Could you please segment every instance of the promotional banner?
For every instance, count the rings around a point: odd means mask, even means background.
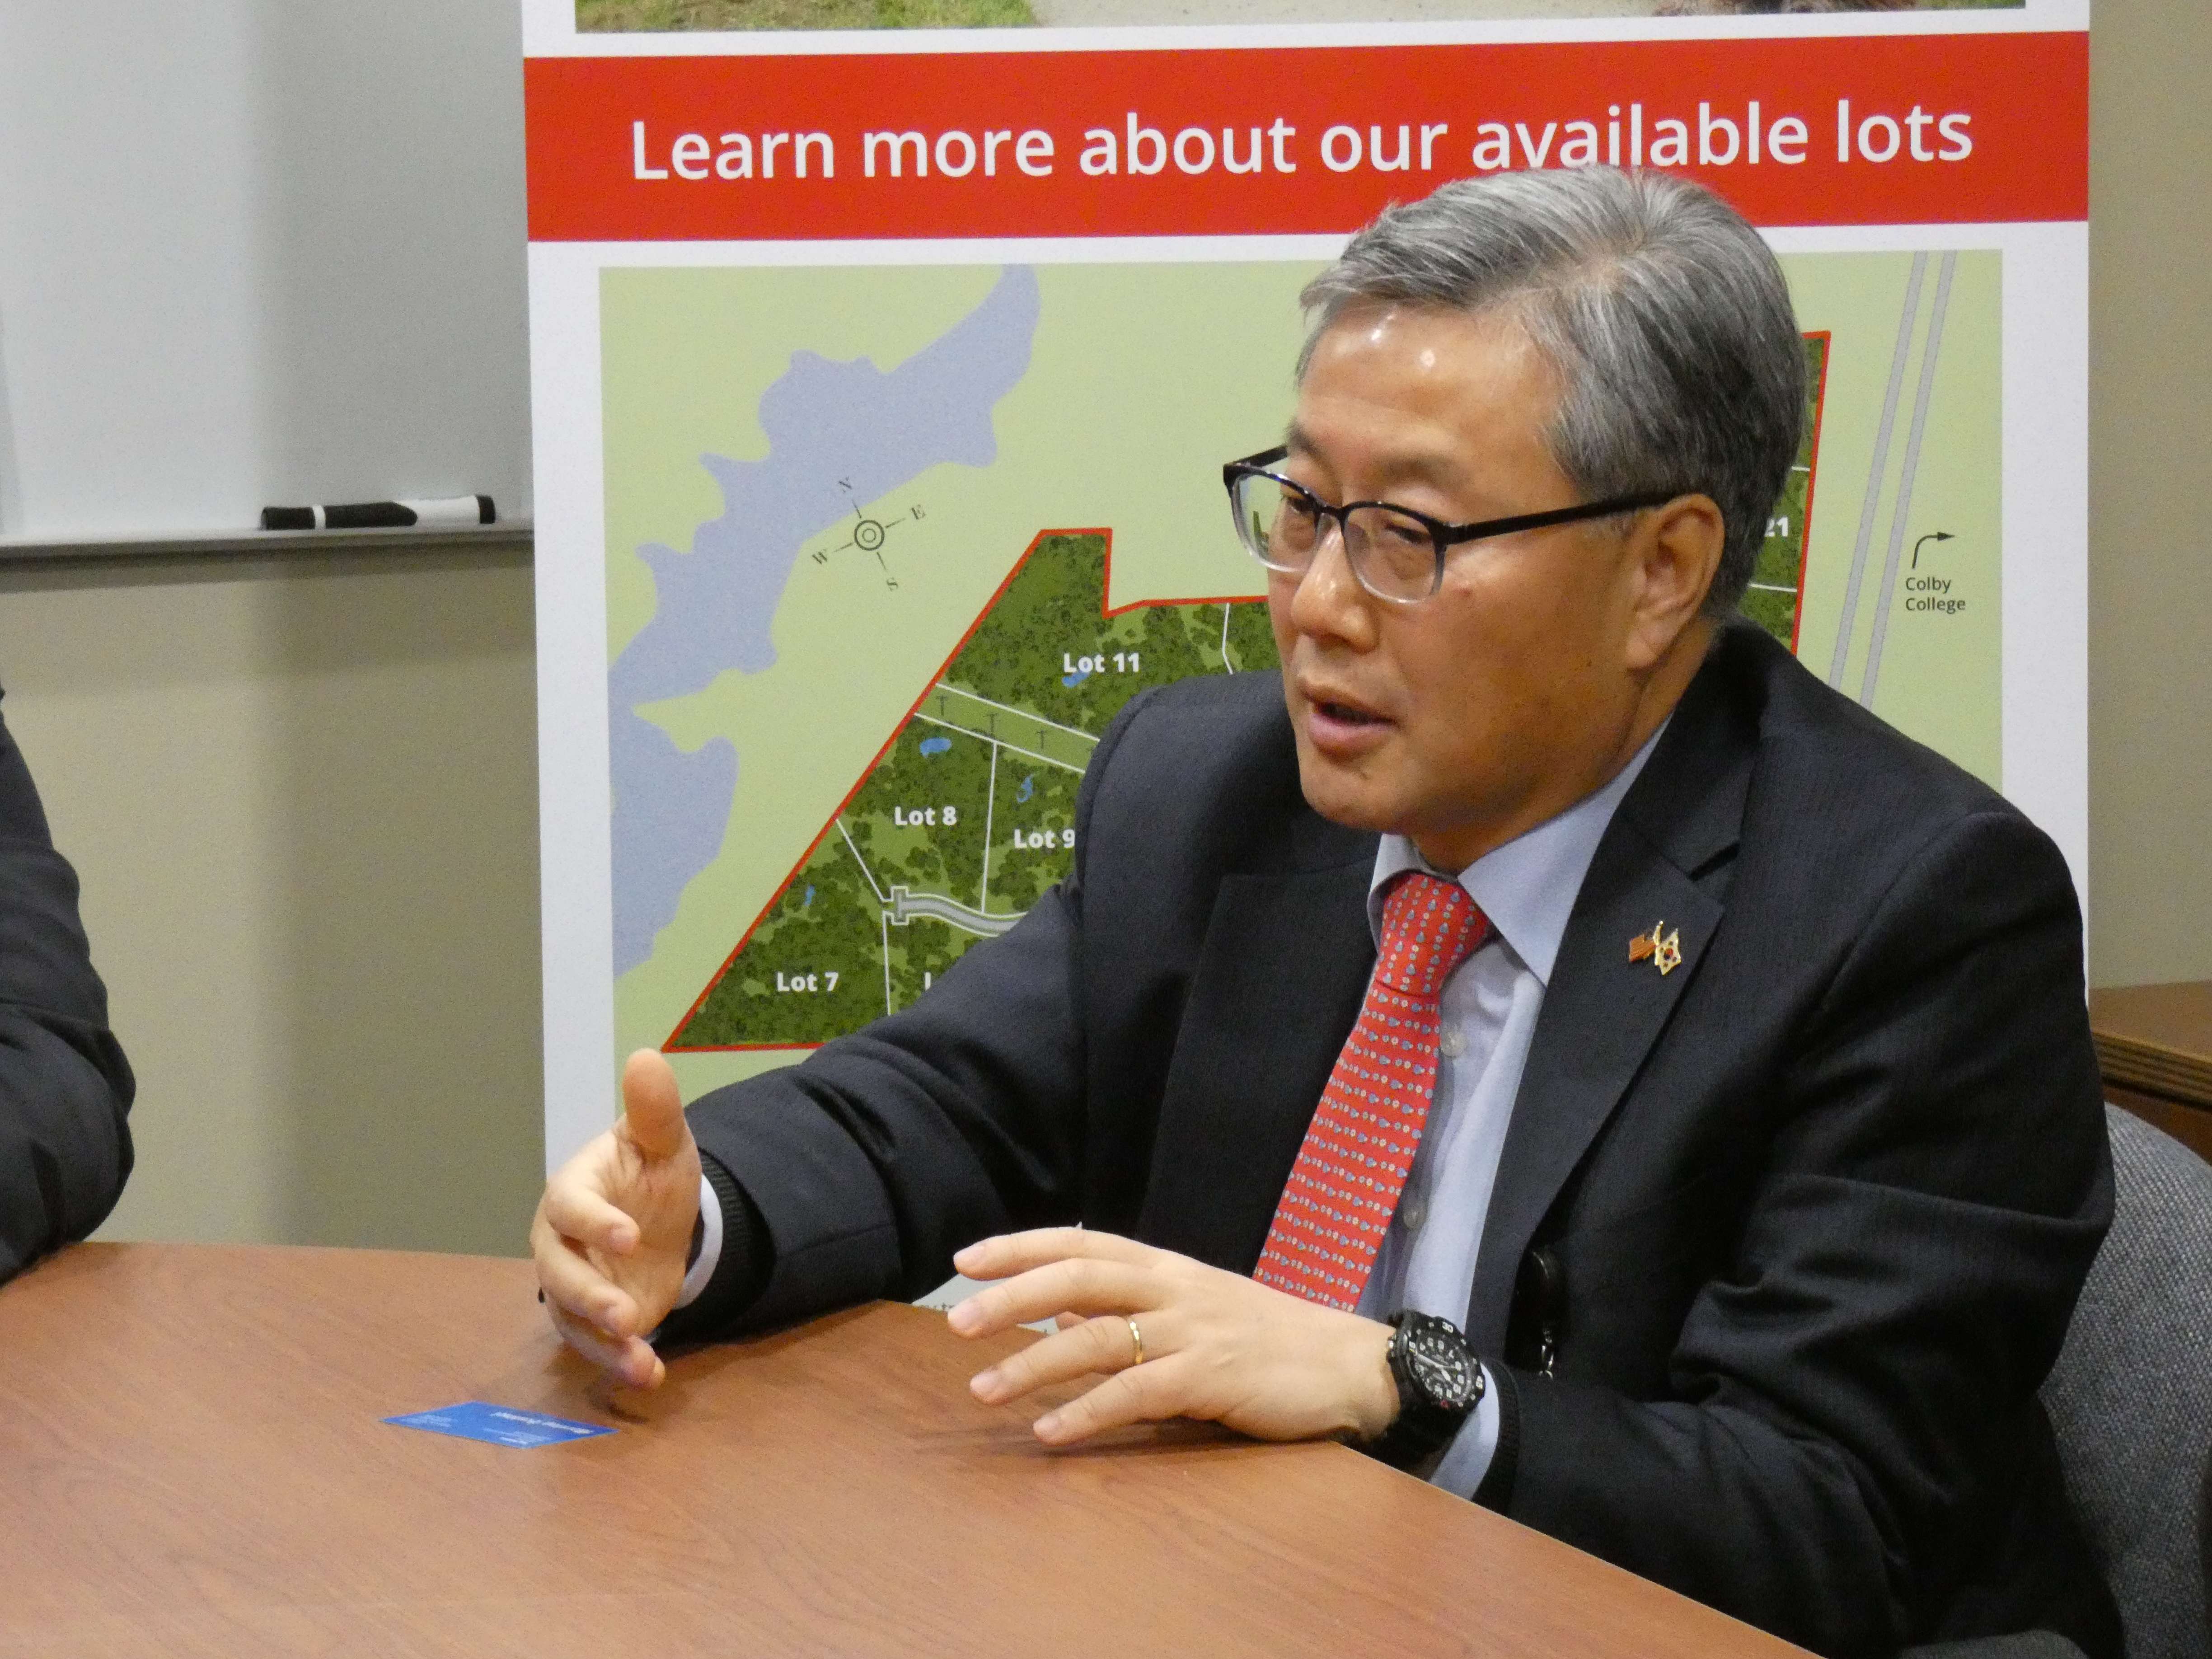
[[[689,1093],[775,1065],[915,999],[968,947],[1009,928],[1073,860],[1075,787],[1107,723],[1136,690],[1183,676],[1272,669],[1261,570],[1234,540],[1219,466],[1277,441],[1291,406],[1302,286],[1368,217],[1457,177],[1601,163],[1676,171],[1721,191],[1766,233],[1790,279],[1809,366],[1807,436],[1743,609],[1830,683],[2007,793],[2086,870],[2086,0],[1922,12],[1413,24],[697,33],[580,29],[574,0],[528,0],[526,20],[538,554],[549,1163],[611,1121],[618,1056],[641,1045],[666,1051]]]

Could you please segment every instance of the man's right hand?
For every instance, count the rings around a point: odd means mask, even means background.
[[[659,1054],[645,1048],[629,1056],[622,1079],[624,1114],[614,1127],[584,1147],[550,1179],[533,1219],[530,1243],[547,1310],[563,1340],[617,1380],[640,1389],[658,1386],[665,1367],[644,1337],[666,1317],[681,1290],[699,1208],[701,1164],[671,1067]]]

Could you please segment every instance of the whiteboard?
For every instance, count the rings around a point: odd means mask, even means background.
[[[253,530],[263,505],[489,492],[506,520],[528,516],[530,472],[520,23],[515,0],[9,0],[0,7],[0,538],[149,540]]]

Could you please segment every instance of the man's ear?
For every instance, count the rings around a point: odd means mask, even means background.
[[[1663,659],[1683,634],[1698,620],[1716,575],[1725,544],[1725,526],[1719,506],[1708,495],[1695,494],[1679,497],[1644,514],[1632,531],[1628,551],[1632,584],[1626,666],[1632,672],[1644,672]]]

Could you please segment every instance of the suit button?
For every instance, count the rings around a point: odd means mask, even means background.
[[[1439,1051],[1445,1057],[1455,1059],[1464,1054],[1467,1046],[1467,1039],[1464,1030],[1455,1024],[1443,1030],[1439,1036]]]
[[[1407,1232],[1418,1232],[1426,1218],[1426,1207],[1424,1197],[1418,1193],[1407,1193],[1402,1199],[1398,1210],[1398,1219]]]

